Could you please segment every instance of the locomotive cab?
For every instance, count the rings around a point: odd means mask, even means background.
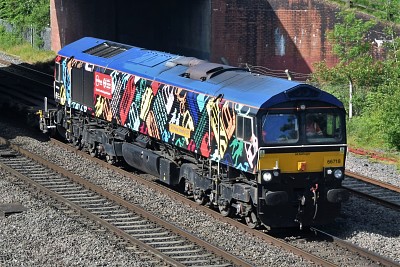
[[[273,227],[322,224],[330,221],[339,214],[341,202],[347,199],[347,192],[341,188],[341,183],[344,177],[344,166],[346,154],[346,141],[345,114],[344,110],[320,101],[302,101],[278,104],[259,114],[260,136],[258,186],[258,213],[260,221],[264,224]]]

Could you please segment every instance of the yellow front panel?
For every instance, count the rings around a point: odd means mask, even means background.
[[[340,151],[311,152],[289,153],[276,153],[268,154],[266,150],[265,153],[260,155],[259,166],[261,170],[279,168],[282,173],[312,172],[321,172],[324,167],[340,167],[344,165],[344,152]]]

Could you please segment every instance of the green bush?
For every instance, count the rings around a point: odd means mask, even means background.
[[[351,8],[374,16],[380,19],[396,23],[400,23],[400,16],[399,12],[400,8],[400,2],[397,0],[351,0],[351,4]],[[346,2],[350,1],[340,0],[330,0],[343,5],[344,7]]]
[[[23,40],[19,34],[7,32],[4,28],[0,26],[0,50],[8,54],[18,56],[21,60],[32,64],[36,64],[42,62],[54,61],[55,53],[52,51],[48,51],[40,50],[31,46],[31,45]]]
[[[34,44],[36,48],[42,47],[44,42],[40,36],[40,32],[46,27],[50,25],[50,0],[26,0],[22,1],[10,0],[0,0],[0,19],[2,19],[13,25],[13,33],[16,35],[22,36],[24,31],[31,28],[35,29],[34,40]]]
[[[17,45],[19,45],[23,43],[23,39],[22,39],[21,35],[14,33],[7,32],[3,26],[0,26],[0,47],[4,49],[8,49]]]
[[[382,130],[386,136],[385,136],[390,148],[394,148],[400,151],[400,89],[398,84],[396,87],[392,87],[393,90],[391,95],[386,95],[385,98],[384,104],[381,108],[383,111],[383,116],[381,117],[383,124]]]
[[[384,137],[385,136],[381,129],[382,125],[382,121],[379,115],[369,114],[368,115],[358,116],[348,120],[347,127],[348,136],[349,140],[349,144],[352,146],[362,147],[367,149],[380,148],[387,148]]]
[[[2,0],[0,3],[0,18],[6,20],[11,23],[15,24],[17,28],[27,27],[31,26],[35,27],[39,31],[43,29],[50,24],[50,0],[26,0],[22,1],[10,0]]]
[[[347,10],[339,14],[341,22],[336,24],[333,30],[328,33],[328,38],[333,44],[333,53],[339,57],[340,62],[335,66],[329,69],[324,62],[316,63],[312,81],[322,88],[338,97],[344,104],[347,109],[349,105],[349,82],[353,85],[353,96],[352,100],[353,108],[353,117],[347,121],[348,139],[351,146],[360,146],[371,149],[376,148],[390,150],[395,149],[400,150],[400,40],[393,27],[387,27],[386,32],[390,42],[385,43],[387,58],[377,60],[372,57],[373,52],[368,42],[367,36],[373,23],[365,22],[356,18],[352,13]]]

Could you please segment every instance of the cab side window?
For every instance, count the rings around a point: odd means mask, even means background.
[[[236,136],[237,138],[245,141],[249,141],[252,135],[253,127],[253,121],[252,117],[243,116],[241,115],[237,115],[237,119]]]
[[[60,63],[57,62],[55,65],[55,80],[59,82],[60,80],[61,82],[61,67]]]

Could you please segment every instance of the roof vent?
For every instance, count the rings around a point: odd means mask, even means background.
[[[169,67],[175,67],[176,65],[180,65],[190,67],[203,63],[207,62],[208,61],[197,59],[199,58],[191,57],[179,56],[175,58],[166,62],[166,66]]]
[[[186,72],[187,76],[191,79],[204,81],[210,78],[211,75],[216,72],[219,71],[224,70],[223,65],[215,63],[203,63],[188,68]]]
[[[83,52],[87,54],[104,58],[110,58],[128,50],[130,47],[123,45],[115,43],[109,42],[105,42],[103,43],[88,49],[84,51]]]

